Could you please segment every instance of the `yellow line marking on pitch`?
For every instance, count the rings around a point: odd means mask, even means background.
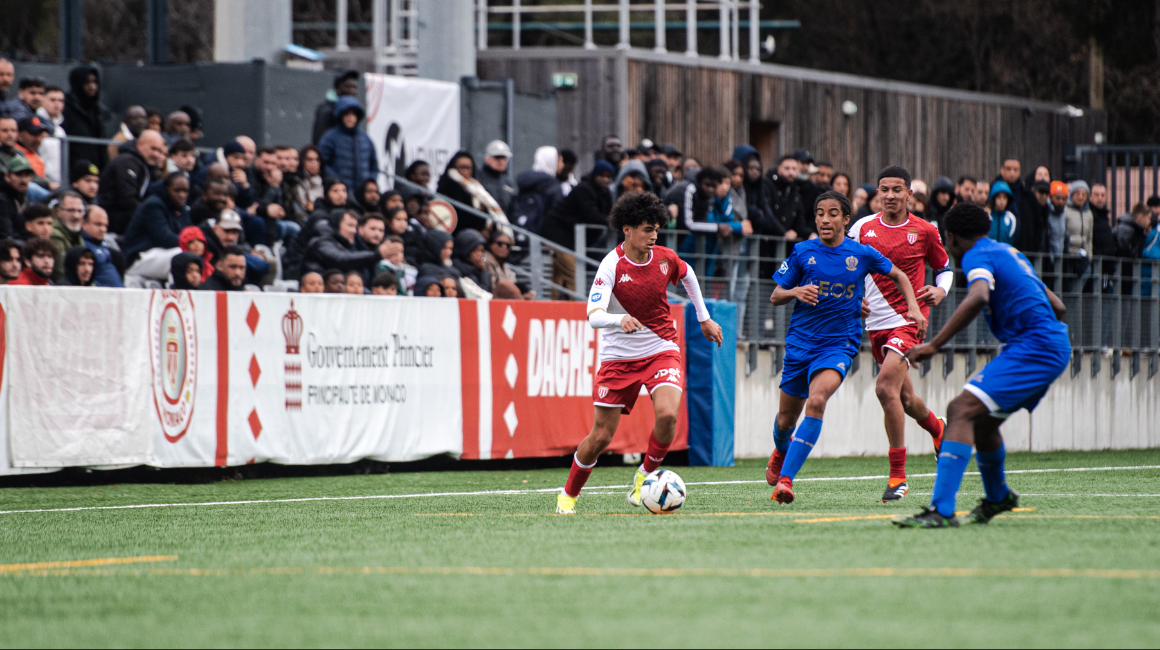
[[[57,561],[0,565],[0,573],[57,569],[64,569],[128,564],[178,561],[178,555],[160,555],[158,556],[147,556],[112,558],[102,558],[68,561]]]
[[[107,569],[58,569],[21,572],[18,576],[89,576],[220,577],[258,575],[299,575],[310,574],[328,576],[368,575],[517,576],[598,577],[637,578],[646,577],[824,578],[862,577],[933,578],[1078,578],[1101,579],[1160,579],[1160,570],[1106,569],[1070,569],[1060,568],[1036,569],[919,568],[824,568],[782,569],[666,568],[536,567],[375,567],[278,567],[243,569],[162,569],[114,571]]]

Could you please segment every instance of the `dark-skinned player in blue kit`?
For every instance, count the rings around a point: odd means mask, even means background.
[[[774,428],[775,444],[782,462],[775,468],[778,478],[771,499],[786,505],[794,501],[793,480],[820,436],[822,420],[828,400],[841,385],[861,344],[863,300],[866,276],[871,273],[889,276],[904,297],[907,307],[905,319],[916,324],[920,341],[925,335],[927,324],[907,275],[877,250],[847,238],[846,233],[851,217],[851,206],[845,195],[828,190],[817,198],[814,207],[818,238],[798,244],[774,276],[777,286],[771,297],[773,305],[783,305],[796,300],[787,336],[779,409]],[[806,416],[798,428],[794,429],[804,408]]]
[[[934,528],[957,527],[956,498],[974,447],[985,496],[968,516],[968,523],[985,524],[997,515],[1014,509],[1018,504],[1018,494],[1007,486],[1005,475],[1005,448],[999,428],[1009,415],[1021,409],[1032,411],[1068,365],[1072,352],[1067,326],[1061,321],[1067,310],[1061,300],[1040,280],[1027,258],[1011,246],[989,239],[990,217],[981,207],[964,203],[953,207],[943,220],[947,235],[946,248],[966,276],[969,292],[941,331],[927,344],[911,349],[906,356],[913,365],[929,359],[982,312],[993,334],[1004,345],[999,355],[969,380],[963,391],[947,408],[948,421],[938,459],[931,506],[917,515],[894,518],[894,525],[909,528]]]

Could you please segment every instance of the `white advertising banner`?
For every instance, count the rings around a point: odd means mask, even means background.
[[[371,73],[364,74],[367,106],[366,131],[375,145],[382,172],[380,183],[393,184],[392,174],[402,175],[407,166],[418,159],[429,162],[432,174],[432,189],[451,157],[460,147],[460,112],[461,108],[460,87],[457,83]]]
[[[147,328],[150,292],[92,288],[56,288],[9,287],[5,289],[6,363],[7,367],[9,450],[13,467],[46,467],[141,464],[151,461],[153,442],[150,432],[154,421],[149,386],[151,377]]]

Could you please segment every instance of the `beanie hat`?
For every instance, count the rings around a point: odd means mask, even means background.
[[[245,150],[241,143],[235,141],[228,142],[222,147],[223,155],[229,157],[227,156],[238,154],[244,154]]]
[[[1070,195],[1067,185],[1061,181],[1053,181],[1050,185],[1050,195],[1062,194],[1066,195]]]
[[[1090,188],[1087,182],[1082,180],[1075,180],[1070,183],[1068,187],[1069,191],[1069,195],[1072,194],[1081,189],[1090,193]]]
[[[616,170],[611,163],[603,159],[599,159],[595,163],[591,173],[593,177],[602,173],[609,174],[615,176],[616,174]]]
[[[89,176],[100,176],[100,170],[91,161],[84,159],[78,159],[70,165],[70,182],[75,182]]]

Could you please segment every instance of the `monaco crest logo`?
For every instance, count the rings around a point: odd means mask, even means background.
[[[913,245],[917,242],[918,237],[918,233],[917,229],[910,229],[908,232],[906,237],[908,244]]]
[[[152,377],[152,389],[155,406],[164,436],[170,443],[175,443],[187,433],[193,415],[197,370],[197,342],[194,309],[190,293],[186,291],[156,291],[152,296],[150,306],[150,346]]]
[[[302,377],[301,362],[298,358],[300,348],[299,344],[303,330],[302,318],[294,308],[293,300],[290,301],[290,308],[282,320],[282,330],[286,344],[285,377],[285,387],[286,391],[285,406],[287,411],[300,411],[302,404]]]
[[[597,393],[599,399],[604,399],[608,396],[609,392],[609,388],[606,386],[599,386]]]
[[[667,260],[662,260],[659,264],[659,269],[662,275],[668,275],[669,271],[669,265]]]

